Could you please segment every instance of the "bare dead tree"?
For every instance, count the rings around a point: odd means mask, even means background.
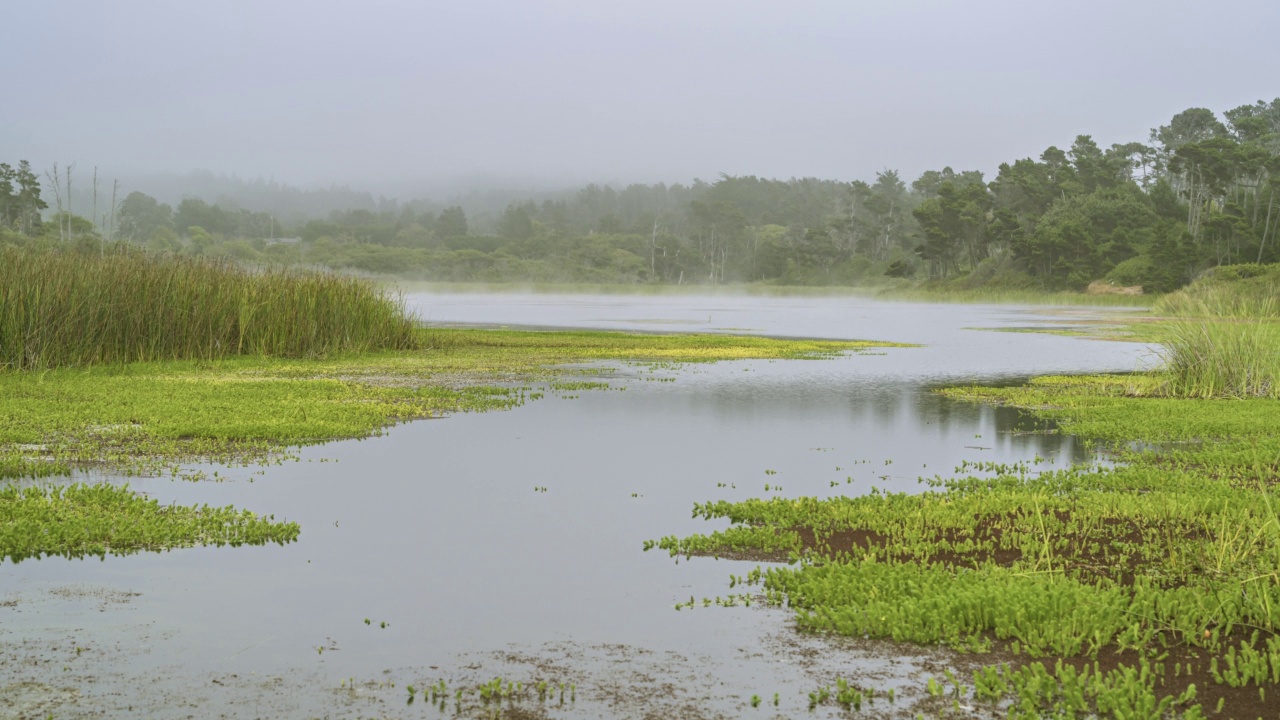
[[[118,179],[113,179],[111,207],[110,222],[110,239],[114,242],[116,234],[116,224],[119,210],[119,206],[117,200],[119,185]]]
[[[65,169],[66,191],[66,207],[65,220],[67,228],[66,234],[68,240],[74,240],[74,230],[72,222],[73,215],[72,202],[72,178],[74,163],[69,163]]]
[[[51,170],[45,173],[47,179],[50,187],[54,191],[55,202],[59,223],[60,242],[66,242],[66,235],[64,227],[64,206],[61,187],[61,177],[58,164],[54,163]]]
[[[99,243],[100,257],[104,254],[105,250],[103,246],[102,237],[103,228],[99,223],[100,220],[97,212],[98,202],[98,167],[94,166],[92,181],[92,190],[93,194],[92,205],[92,221],[99,234]]]
[[[655,215],[651,237],[651,270],[650,279],[654,277],[656,270],[656,252],[657,248],[656,243],[656,238],[659,228],[657,216]]]
[[[1268,234],[1271,224],[1272,210],[1274,202],[1274,190],[1270,195],[1268,206],[1268,211],[1265,222],[1256,263],[1262,263],[1263,253],[1267,243]]]

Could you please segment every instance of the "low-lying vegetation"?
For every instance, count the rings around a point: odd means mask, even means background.
[[[490,330],[431,329],[416,331],[417,350],[340,355],[307,359],[237,357],[216,361],[175,361],[22,373],[0,373],[0,477],[34,477],[66,475],[76,468],[105,466],[121,473],[150,474],[189,460],[262,460],[294,447],[336,439],[368,436],[400,421],[449,413],[509,408],[529,399],[528,385],[571,376],[597,376],[605,370],[599,366],[569,368],[557,366],[598,361],[626,361],[655,365],[735,359],[820,357],[880,345],[876,343],[769,339],[715,335],[644,335],[614,332],[545,332]]]
[[[230,508],[164,506],[123,486],[74,484],[66,487],[0,486],[0,561],[9,560],[14,562],[51,555],[77,558],[89,556],[126,555],[146,550],[152,551],[197,545],[234,546],[293,542],[299,535],[299,526],[292,522],[280,522]]]
[[[824,357],[878,345],[870,342],[806,341],[699,335],[641,335],[612,332],[530,332],[495,330],[432,329],[415,331],[415,349],[309,358],[233,357],[217,361],[172,361],[31,372],[0,372],[0,488],[5,478],[50,478],[94,467],[130,476],[179,472],[184,461],[259,462],[281,459],[294,447],[343,438],[367,437],[401,421],[450,413],[510,408],[541,394],[528,386],[542,382],[549,392],[573,393],[607,386],[579,379],[605,373],[602,365],[563,367],[567,364],[612,360],[646,364],[651,371],[683,363],[732,359]],[[262,538],[278,541],[296,536],[297,526],[277,526],[228,509],[159,508],[129,491],[101,485],[19,490],[10,484],[15,524],[0,532],[0,557],[100,554],[214,543],[236,544]]]
[[[956,398],[1018,405],[1059,422],[1062,431],[1111,442],[1123,463],[1113,468],[1077,468],[1036,474],[1021,466],[995,478],[929,479],[930,490],[917,494],[875,492],[861,497],[766,499],[698,504],[694,516],[731,520],[728,530],[649,544],[682,555],[706,554],[794,561],[792,565],[760,569],[733,583],[760,584],[767,600],[794,608],[801,629],[924,644],[940,643],[990,659],[972,678],[973,698],[1017,717],[1097,715],[1134,718],[1197,717],[1217,711],[1234,718],[1264,717],[1280,688],[1280,443],[1280,407],[1267,398],[1230,401],[1156,396],[1166,379],[1154,374],[1087,378],[1044,378],[1017,388],[967,388],[944,391]],[[1139,439],[1159,448],[1137,450],[1123,443]]]

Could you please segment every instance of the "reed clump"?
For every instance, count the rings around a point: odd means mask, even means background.
[[[1243,264],[1215,268],[1184,289],[1161,298],[1153,308],[1154,312],[1169,318],[1158,325],[1154,335],[1164,348],[1162,355],[1166,366],[1161,382],[1154,389],[1155,393],[1184,398],[1280,398],[1280,265]]]
[[[1226,319],[1180,320],[1166,326],[1162,340],[1166,370],[1161,390],[1170,396],[1195,398],[1244,397],[1280,398],[1280,324],[1266,319]],[[1259,309],[1277,305],[1273,298],[1269,303],[1261,303]]]
[[[241,355],[305,358],[338,353],[412,348],[419,342],[414,326],[399,300],[365,280],[328,274],[279,269],[249,269],[226,261],[152,254],[119,245],[100,254],[12,247],[0,249],[0,370],[33,370],[159,360],[210,359]]]

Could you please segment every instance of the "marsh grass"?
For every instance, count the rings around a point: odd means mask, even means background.
[[[1214,269],[1182,290],[1164,296],[1153,307],[1154,312],[1160,315],[1179,317],[1240,318],[1280,318],[1280,303],[1276,302],[1280,294],[1280,264],[1264,265],[1247,264],[1221,267]]]
[[[1217,397],[1280,397],[1280,270],[1275,266],[1246,265],[1221,268],[1183,290],[1164,297],[1154,310],[1173,318],[1156,326],[1155,336],[1164,348],[1162,353],[1166,368],[1161,391],[1176,397],[1212,398]]]
[[[1266,319],[1189,319],[1167,323],[1161,336],[1165,364],[1164,381],[1160,387],[1163,392],[1176,397],[1203,398],[1280,398],[1280,323]]]
[[[214,359],[238,355],[316,357],[336,353],[412,348],[416,339],[413,324],[396,297],[367,281],[337,275],[276,269],[251,270],[226,262],[146,253],[118,245],[101,255],[73,251],[0,248],[0,370],[30,370],[163,360]]]

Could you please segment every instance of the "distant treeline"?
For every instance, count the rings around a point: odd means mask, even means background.
[[[1077,289],[1099,279],[1163,292],[1183,285],[1210,266],[1280,260],[1275,236],[1280,225],[1277,176],[1280,171],[1280,102],[1279,98],[1216,113],[1202,108],[1187,109],[1152,131],[1147,141],[1099,147],[1089,135],[1079,135],[1066,150],[1051,146],[1038,156],[1002,164],[993,180],[976,171],[930,170],[908,184],[893,170],[877,173],[873,182],[723,176],[711,183],[610,186],[591,185],[560,197],[511,203],[496,216],[483,218],[480,234],[462,206],[440,208],[424,201],[363,203],[285,226],[276,214],[188,197],[173,208],[137,191],[125,196],[107,222],[91,223],[58,207],[43,219],[38,179],[24,163],[16,170],[0,164],[0,241],[97,242],[103,235],[163,251],[231,257],[246,261],[309,265],[433,280],[533,282],[855,284],[902,277],[941,285]]]

